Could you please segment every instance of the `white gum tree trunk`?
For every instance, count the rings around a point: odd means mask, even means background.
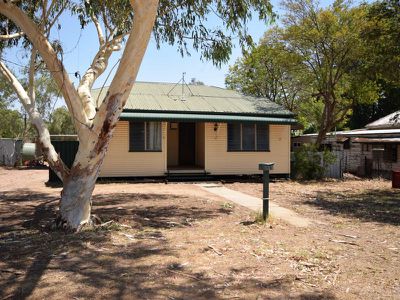
[[[100,48],[93,61],[77,88],[73,86],[63,65],[44,34],[30,18],[10,1],[0,0],[0,12],[16,24],[32,43],[33,49],[39,53],[46,64],[62,93],[68,108],[73,118],[79,141],[79,148],[73,166],[69,169],[62,163],[50,141],[49,133],[42,118],[37,114],[34,105],[34,94],[25,91],[21,85],[1,61],[1,73],[7,75],[7,79],[17,93],[38,133],[44,153],[50,165],[63,182],[63,187],[60,204],[60,213],[59,220],[63,227],[76,231],[91,222],[91,197],[110,141],[115,127],[135,81],[143,57],[148,44],[157,13],[158,0],[130,0],[134,13],[133,24],[118,68],[106,95],[97,111],[94,101],[91,95],[91,89],[94,82],[105,70],[111,53],[120,49],[120,44],[123,37],[117,36],[107,41],[104,37],[101,27],[95,17],[92,19],[96,27],[99,38]]]
[[[81,227],[87,224],[91,224],[91,199],[97,177],[98,170],[88,168],[86,169],[79,169],[75,175],[73,169],[69,177],[64,180],[60,206],[60,220],[63,225],[74,230],[80,230]]]

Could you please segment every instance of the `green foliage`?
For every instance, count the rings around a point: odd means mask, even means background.
[[[382,92],[378,101],[372,105],[362,104],[354,107],[352,116],[349,121],[348,125],[350,129],[356,129],[364,127],[365,125],[390,114],[396,111],[400,111],[400,87],[395,85],[384,82],[379,82],[382,89]]]
[[[378,82],[381,89],[379,100],[375,103],[357,103],[353,109],[353,115],[349,123],[349,128],[360,128],[371,122],[394,112],[400,110],[400,45],[399,41],[400,37],[400,2],[397,0],[386,0],[375,2],[367,6],[366,22],[361,32],[364,43],[363,45],[367,52],[368,56],[364,63],[368,77]]]
[[[13,138],[20,137],[23,135],[24,127],[24,123],[23,119],[21,115],[18,111],[4,108],[0,108],[0,137],[3,138]]]
[[[322,179],[328,166],[335,162],[335,156],[331,152],[326,149],[320,152],[317,145],[313,144],[304,144],[296,150],[294,154],[295,158],[294,173],[296,174],[296,178],[306,180],[318,179]]]
[[[288,51],[298,55],[304,67],[313,79],[312,81],[313,97],[323,101],[324,107],[319,123],[319,143],[325,136],[326,132],[345,121],[351,113],[351,109],[355,103],[374,103],[378,97],[378,85],[367,77],[364,61],[368,59],[368,54],[360,37],[366,21],[366,10],[364,6],[350,7],[349,3],[344,1],[336,1],[326,9],[320,9],[314,1],[294,1],[290,0],[285,2],[287,14],[284,20],[285,27],[282,31],[282,40],[286,43]]]
[[[177,0],[173,1],[161,0],[158,12],[158,17],[153,31],[158,47],[164,42],[169,44],[178,46],[178,51],[182,54],[189,54],[187,47],[189,41],[195,50],[200,52],[202,58],[210,60],[217,65],[227,62],[232,50],[232,39],[237,38],[243,49],[247,46],[252,46],[253,42],[252,38],[247,32],[247,28],[248,22],[252,19],[254,14],[258,15],[258,19],[266,21],[273,16],[272,11],[272,6],[269,1],[261,0],[231,0],[215,1]],[[207,19],[214,15],[218,19],[219,25],[211,28]]]
[[[227,87],[238,91],[246,95],[265,98],[281,105],[287,109],[297,114],[299,122],[306,128],[314,125],[315,120],[311,121],[306,114],[310,111],[310,107],[314,107],[314,102],[310,98],[311,91],[309,88],[311,83],[307,74],[305,73],[297,56],[292,54],[286,50],[284,44],[279,39],[279,28],[275,28],[268,30],[260,44],[249,53],[242,58],[237,60],[235,64],[231,66],[225,81]],[[307,105],[307,109],[302,108]]]
[[[59,99],[61,93],[60,92],[56,84],[48,72],[42,71],[38,73],[35,79],[35,95],[36,107],[38,111],[45,120],[50,120],[51,114],[54,109],[54,107]]]
[[[35,77],[35,99],[36,107],[38,111],[45,120],[50,120],[50,115],[56,104],[60,95],[59,89],[55,83],[52,79],[49,73],[45,71],[40,71]],[[9,108],[13,104],[18,102],[17,96],[9,83],[0,75],[0,108]],[[26,89],[28,84],[27,85],[26,79],[20,79],[20,81]]]
[[[319,144],[327,133],[335,127],[343,127],[356,104],[373,104],[379,97],[379,87],[374,80],[367,75],[368,52],[365,47],[364,41],[361,37],[361,33],[367,22],[367,8],[363,5],[354,8],[347,2],[338,0],[326,9],[321,9],[315,0],[288,0],[284,2],[285,15],[281,26],[268,31],[259,46],[232,66],[226,80],[227,86],[238,90],[246,94],[264,97],[283,105],[297,114],[299,120],[304,126],[306,130],[315,129],[319,131]]]
[[[3,108],[7,108],[17,100],[17,98],[13,90],[9,84],[3,79],[1,75],[0,76],[0,109]]]
[[[281,105],[290,110],[296,110],[306,88],[303,82],[299,80],[302,74],[298,74],[300,70],[298,66],[299,62],[296,57],[285,51],[284,45],[277,40],[277,27],[268,31],[260,45],[240,59],[232,66],[225,80],[227,87],[237,90],[247,95],[266,98]]]
[[[51,134],[75,134],[75,130],[73,122],[71,116],[66,107],[61,107],[56,109],[53,113],[51,117],[51,121],[48,127]]]
[[[381,1],[377,1],[367,7],[367,22],[364,27],[362,32],[362,36],[365,42],[364,46],[368,52],[369,56],[368,62],[368,73],[374,78],[383,79],[389,84],[400,84],[400,45],[399,41],[400,37],[400,1],[396,0],[385,0]]]
[[[321,99],[317,99],[311,98],[312,99],[307,99],[299,104],[297,119],[299,123],[303,125],[304,129],[304,133],[311,133],[318,132],[320,129],[321,116],[322,116],[324,108],[324,104]]]

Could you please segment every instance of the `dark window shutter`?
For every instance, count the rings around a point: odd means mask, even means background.
[[[242,124],[242,150],[247,151],[252,151],[256,150],[255,147],[255,124]]]
[[[390,145],[391,149],[391,161],[393,162],[397,162],[398,159],[397,154],[397,146],[396,144],[392,144]]]
[[[228,124],[228,151],[240,151],[241,149],[241,131],[240,124]]]
[[[257,127],[257,150],[260,151],[269,151],[269,125],[262,124],[258,124]]]
[[[129,151],[144,151],[145,149],[145,123],[143,122],[130,122],[129,125]]]

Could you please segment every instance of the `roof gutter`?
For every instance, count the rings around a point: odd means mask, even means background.
[[[204,114],[182,113],[175,113],[131,112],[122,112],[121,115],[120,120],[125,121],[130,121],[134,120],[141,121],[160,121],[183,122],[215,122],[238,123],[256,123],[279,124],[291,125],[292,124],[297,124],[296,120],[292,118],[281,118],[275,117],[255,116],[232,115],[214,114]]]
[[[220,111],[222,112],[210,111],[190,111],[168,110],[156,110],[134,109],[128,109],[124,108],[122,112],[137,113],[144,113],[177,114],[183,114],[216,115],[221,115],[244,116],[254,116],[258,117],[259,116],[276,118],[294,118],[295,114],[291,112],[281,113],[255,113],[247,112],[249,113],[237,112],[226,112]]]

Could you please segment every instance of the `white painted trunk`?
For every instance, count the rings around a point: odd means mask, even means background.
[[[86,172],[81,172],[68,179],[64,184],[60,205],[60,215],[61,219],[66,226],[68,228],[75,231],[81,229],[85,225],[91,223],[91,198],[95,186],[96,178],[95,174],[89,174]]]
[[[100,138],[89,134],[85,140],[80,141],[79,149],[76,155],[75,161],[67,177],[64,178],[60,206],[60,215],[63,226],[73,231],[79,231],[84,225],[91,224],[91,200],[96,181],[99,175],[101,166],[103,162],[109,143],[112,137],[114,127],[108,127],[107,132]]]

